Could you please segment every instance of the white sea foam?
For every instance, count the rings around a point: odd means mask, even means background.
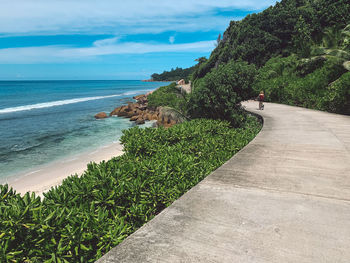
[[[78,98],[74,99],[62,100],[41,103],[28,105],[13,107],[2,109],[0,109],[0,114],[10,113],[22,111],[26,111],[36,109],[47,108],[51,107],[58,106],[83,102],[108,98],[116,97],[124,95],[128,95],[126,94],[118,94],[118,95],[98,96],[92,97]]]

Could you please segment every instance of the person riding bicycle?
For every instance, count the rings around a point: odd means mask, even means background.
[[[264,103],[263,105],[264,97],[264,92],[262,91],[261,90],[258,97],[259,103],[259,110],[263,110],[264,108]]]

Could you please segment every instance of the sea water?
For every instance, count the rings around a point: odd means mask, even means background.
[[[130,128],[134,125],[129,119],[115,117],[99,120],[94,119],[95,114],[102,111],[109,113],[116,107],[131,101],[134,95],[143,94],[167,83],[132,81],[0,81],[0,183],[6,182],[9,177],[21,173],[63,158],[94,149],[118,140],[122,134],[122,130]]]

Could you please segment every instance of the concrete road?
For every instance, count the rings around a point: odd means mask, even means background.
[[[318,262],[350,262],[350,117],[283,105],[266,103],[263,111],[257,110],[257,102],[245,102],[244,105],[248,111],[260,114],[264,119],[263,129],[253,141],[221,167],[184,195],[152,220],[99,260],[98,263],[123,262],[252,262]]]

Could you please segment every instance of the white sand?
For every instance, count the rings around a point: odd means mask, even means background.
[[[41,166],[35,170],[17,175],[14,179],[9,179],[7,183],[15,189],[17,193],[23,194],[29,191],[34,192],[40,195],[44,192],[48,191],[51,187],[61,184],[63,180],[71,175],[76,174],[81,175],[86,169],[88,163],[92,161],[98,163],[104,160],[108,160],[119,155],[123,154],[122,145],[118,142],[116,142],[88,152],[77,155],[61,160],[52,163],[44,166]]]

